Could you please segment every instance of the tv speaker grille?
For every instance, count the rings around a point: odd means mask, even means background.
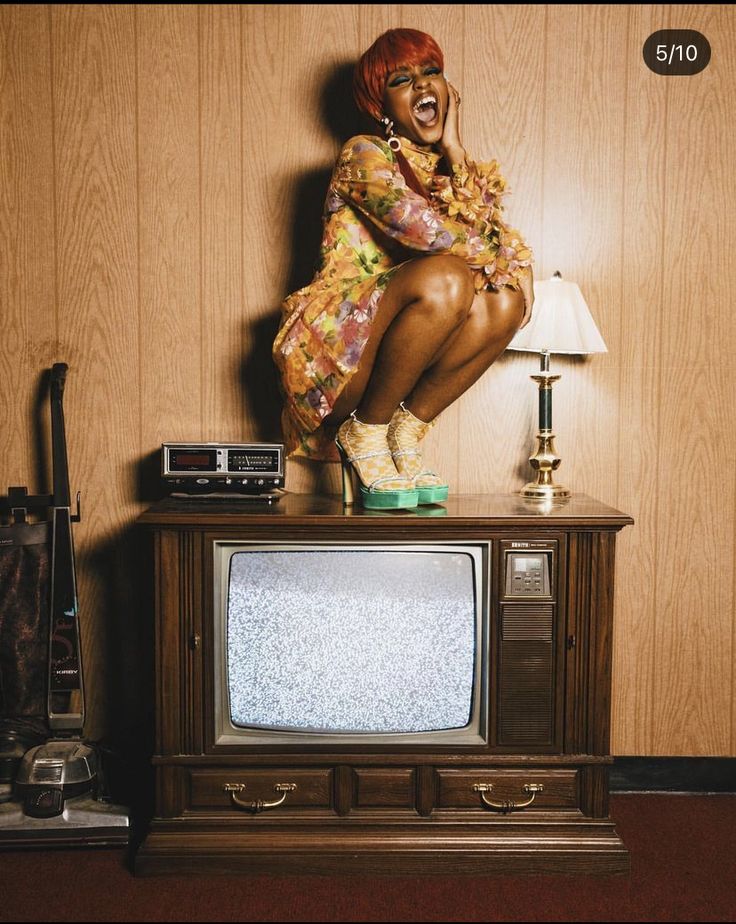
[[[554,609],[552,604],[545,605],[535,604],[514,604],[502,606],[502,639],[523,639],[527,638],[552,639]]]
[[[498,744],[502,746],[535,746],[552,744],[554,736],[554,609],[553,605],[527,604],[502,605],[498,690]]]

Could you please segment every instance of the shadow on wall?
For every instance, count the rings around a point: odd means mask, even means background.
[[[153,551],[150,537],[139,527],[128,525],[121,528],[78,556],[78,561],[101,591],[96,599],[94,673],[86,672],[88,708],[104,731],[100,743],[109,756],[107,771],[114,802],[131,807],[133,834],[145,825],[153,810],[153,779],[150,759],[154,749],[153,705],[154,697]],[[81,613],[81,632],[89,632],[91,620]]]
[[[250,351],[244,356],[240,370],[240,378],[245,400],[246,414],[251,423],[251,432],[246,435],[248,440],[264,442],[281,442],[282,438],[280,425],[281,399],[277,371],[272,359],[271,348],[278,328],[280,317],[280,309],[256,320],[246,322],[246,331],[245,336],[251,345]]]
[[[279,306],[262,318],[246,322],[245,339],[251,346],[240,367],[240,381],[244,392],[248,417],[253,423],[253,432],[247,436],[255,441],[281,441],[280,417],[282,404],[277,373],[271,357],[271,347],[279,326],[281,311]],[[294,180],[278,183],[280,189],[292,185],[293,191],[290,213],[290,265],[284,297],[307,285],[314,276],[320,257],[323,206],[333,168],[331,163],[322,168],[306,171]],[[352,76],[355,61],[349,60],[336,65],[324,83],[317,107],[318,116],[323,128],[335,141],[340,148],[348,138],[361,133],[375,134],[376,126],[369,118],[358,111],[352,97]]]
[[[352,59],[336,64],[324,84],[319,103],[319,114],[324,128],[339,142],[340,146],[352,136],[360,134],[376,134],[378,125],[369,117],[358,110],[353,98],[352,87],[353,73],[356,61]]]

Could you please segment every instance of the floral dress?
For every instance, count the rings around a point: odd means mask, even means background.
[[[502,221],[500,200],[506,188],[496,162],[454,166],[452,177],[436,173],[441,155],[402,139],[402,152],[427,196],[410,189],[391,148],[378,136],[357,136],[347,141],[336,164],[326,198],[320,265],[312,282],[286,298],[273,351],[285,399],[282,423],[287,454],[336,461],[335,430],[323,423],[345,385],[358,368],[380,299],[397,268],[405,261],[428,254],[453,254],[463,259],[473,272],[476,290],[507,285],[518,288],[519,279],[532,261],[531,252],[517,233]]]

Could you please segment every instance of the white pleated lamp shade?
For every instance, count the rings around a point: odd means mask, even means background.
[[[583,354],[607,352],[607,348],[593,319],[580,289],[576,283],[563,280],[558,274],[550,279],[534,283],[535,300],[531,321],[517,333],[507,348],[511,350],[572,354]]]

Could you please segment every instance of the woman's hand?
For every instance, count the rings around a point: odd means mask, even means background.
[[[459,118],[460,95],[456,88],[447,81],[448,93],[448,107],[445,119],[443,133],[439,146],[443,155],[450,165],[456,164],[461,165],[465,163],[465,150],[460,139]]]
[[[534,301],[533,276],[531,266],[519,280],[519,286],[524,296],[525,304],[525,309],[519,329],[524,328],[531,319],[532,309]]]

